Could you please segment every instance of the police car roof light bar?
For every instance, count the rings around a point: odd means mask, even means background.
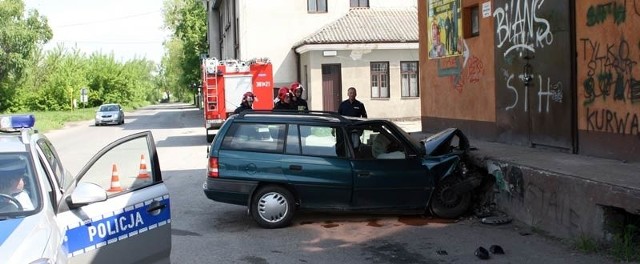
[[[14,115],[0,116],[0,130],[17,130],[23,128],[30,128],[34,127],[35,123],[35,116],[32,114],[25,114],[23,115]]]

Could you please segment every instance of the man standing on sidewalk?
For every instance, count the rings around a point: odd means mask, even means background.
[[[360,117],[367,118],[367,115],[365,107],[363,103],[355,99],[357,94],[356,90],[353,86],[348,89],[348,97],[350,98],[342,102],[339,107],[338,112],[340,115],[356,117]]]

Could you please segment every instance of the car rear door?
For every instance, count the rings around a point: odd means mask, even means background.
[[[71,263],[169,263],[171,246],[171,224],[169,192],[162,180],[161,172],[152,132],[147,131],[134,134],[120,139],[108,145],[92,158],[75,179],[73,184],[65,191],[65,195],[58,209],[58,224],[65,233],[65,243],[68,250],[68,256]],[[75,186],[86,183],[98,185],[106,192],[106,200],[88,204],[75,208],[69,206],[69,195],[73,193]]]

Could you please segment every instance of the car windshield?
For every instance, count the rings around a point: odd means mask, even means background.
[[[100,107],[99,111],[104,112],[118,111],[118,106],[114,105],[104,105]]]
[[[28,164],[30,164],[28,156],[24,153],[0,153],[0,214],[13,214],[25,211],[30,211],[38,207],[38,195],[36,183],[32,169]]]
[[[402,135],[410,141],[410,143],[414,145],[416,149],[420,150],[420,149],[424,150],[424,147],[420,140],[412,136],[403,129],[395,124],[396,123],[391,123]]]

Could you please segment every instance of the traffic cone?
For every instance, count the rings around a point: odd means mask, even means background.
[[[111,184],[110,189],[106,190],[109,192],[119,192],[123,190],[120,183],[119,176],[116,164],[114,163],[112,166],[112,171]]]
[[[147,169],[147,167],[145,159],[144,154],[142,154],[141,157],[139,169],[139,173],[137,177],[139,179],[149,179],[150,177],[150,175]]]

